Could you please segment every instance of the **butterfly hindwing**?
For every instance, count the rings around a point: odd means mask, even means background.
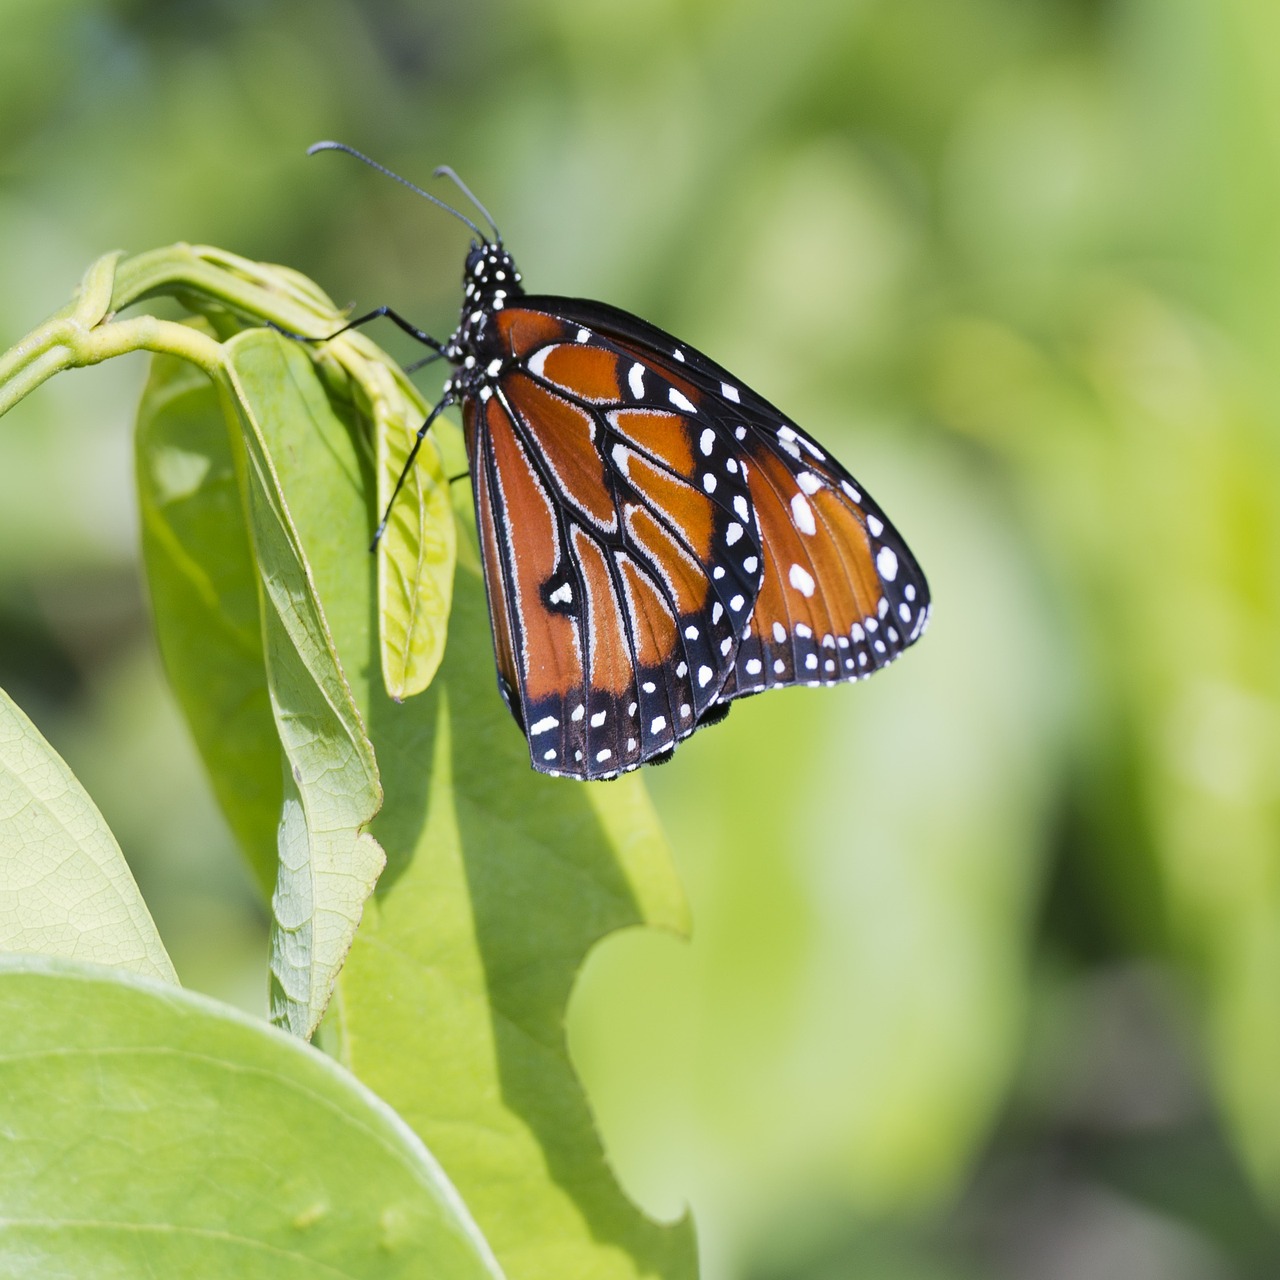
[[[646,369],[607,342],[580,338],[579,326],[555,326],[553,318],[513,308],[500,317],[510,358],[496,375],[493,389],[468,403],[468,436],[476,487],[476,510],[491,606],[500,685],[515,676],[516,716],[526,730],[535,768],[582,777],[606,777],[667,753],[712,710],[733,670],[762,573],[759,538],[747,476],[723,427],[701,408],[698,389]]]

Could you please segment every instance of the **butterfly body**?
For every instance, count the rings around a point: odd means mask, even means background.
[[[870,675],[917,639],[929,618],[929,590],[913,557],[883,514],[847,472],[795,424],[706,356],[635,317],[597,302],[525,294],[516,264],[500,244],[483,241],[467,257],[461,320],[441,352],[454,367],[444,395],[462,408],[501,693],[528,739],[533,767],[549,774],[599,780],[662,758],[695,729],[722,718],[734,698],[789,684],[829,685]]]

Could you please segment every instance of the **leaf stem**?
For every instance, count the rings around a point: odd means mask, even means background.
[[[176,355],[194,363],[212,377],[222,376],[222,344],[190,326],[149,316],[115,319],[119,312],[150,297],[174,296],[190,309],[201,313],[230,311],[239,319],[257,323],[266,320],[294,332],[325,334],[341,325],[341,314],[313,282],[285,268],[255,263],[218,249],[181,243],[126,258],[119,251],[102,257],[89,268],[73,300],[0,356],[0,416],[58,371],[97,363],[136,350]]]

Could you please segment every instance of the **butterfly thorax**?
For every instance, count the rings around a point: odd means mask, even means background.
[[[521,276],[511,255],[499,244],[486,242],[474,245],[467,257],[464,273],[464,296],[459,324],[446,345],[444,355],[457,370],[445,388],[460,399],[477,393],[481,384],[490,378],[487,369],[498,342],[493,331],[493,316],[512,299],[523,295]]]

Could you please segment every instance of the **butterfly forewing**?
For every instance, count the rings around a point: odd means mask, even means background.
[[[554,310],[646,366],[653,377],[677,380],[734,451],[732,456],[747,474],[751,506],[758,525],[763,574],[733,668],[717,697],[721,702],[778,685],[832,683],[864,677],[890,662],[921,635],[930,613],[926,579],[902,538],[854,478],[816,442],[779,411],[701,353],[631,315],[600,304],[556,298],[531,300],[529,304]]]

